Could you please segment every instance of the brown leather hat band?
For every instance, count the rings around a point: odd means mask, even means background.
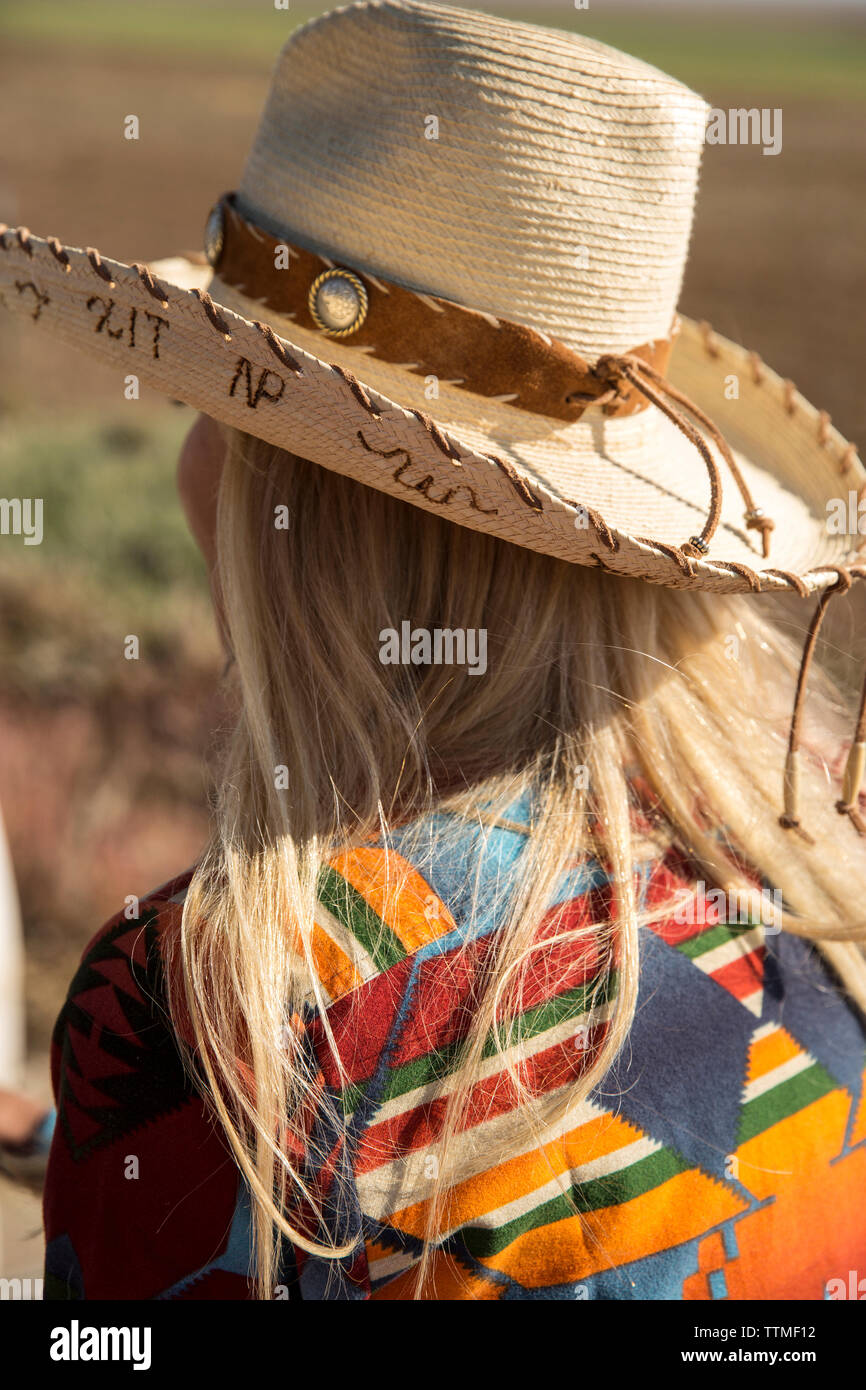
[[[326,258],[278,238],[249,222],[234,207],[234,195],[226,194],[217,204],[208,220],[207,251],[213,269],[226,284],[302,327],[365,349],[370,356],[484,397],[497,398],[515,408],[574,423],[598,397],[609,397],[601,407],[608,416],[629,415],[648,406],[646,397],[624,380],[616,399],[610,400],[609,383],[597,375],[588,362],[561,343],[527,327],[472,310],[431,295],[423,295],[348,267],[337,266]],[[633,349],[629,356],[643,361],[664,376],[677,327],[670,338]],[[344,316],[326,318],[329,304]]]

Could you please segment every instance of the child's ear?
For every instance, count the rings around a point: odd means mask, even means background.
[[[216,557],[216,529],[218,492],[226,446],[224,436],[218,425],[210,417],[199,414],[182,444],[178,460],[177,473],[178,491],[191,532],[205,559],[209,572],[213,569]]]

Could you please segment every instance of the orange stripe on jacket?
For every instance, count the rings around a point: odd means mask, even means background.
[[[455,925],[452,915],[422,876],[401,856],[394,851],[377,848],[355,848],[332,856],[328,863],[361,894],[370,906],[397,937],[408,953],[451,931]]]

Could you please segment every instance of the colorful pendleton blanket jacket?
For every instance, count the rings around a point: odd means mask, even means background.
[[[797,938],[726,919],[705,901],[687,862],[640,818],[646,852],[639,889],[648,908],[684,885],[694,890],[697,909],[684,924],[681,912],[641,929],[641,990],[631,1038],[602,1083],[578,1106],[561,1104],[603,1036],[616,978],[588,937],[549,949],[522,993],[523,1076],[551,1105],[539,1144],[515,1125],[514,1090],[494,1047],[488,1045],[469,1110],[454,1142],[474,1156],[468,1175],[452,1189],[433,1271],[438,1299],[822,1300],[866,1271],[866,1033],[811,946]],[[312,1117],[310,1153],[332,1156],[308,1165],[343,1173],[332,1222],[336,1237],[358,1236],[357,1253],[335,1264],[285,1244],[277,1297],[312,1299],[409,1299],[436,1161],[430,1156],[442,1118],[441,1081],[456,1073],[471,991],[491,947],[524,842],[519,826],[481,827],[439,813],[395,835],[386,850],[376,843],[336,857],[322,869],[314,951],[330,1022],[350,1084],[342,1087],[312,1002],[301,1035],[321,1069],[320,1086],[340,1103],[348,1121],[348,1146],[339,1146],[326,1115]],[[229,1150],[183,1072],[165,1005],[160,942],[178,923],[189,873],[143,900],[136,918],[114,917],[88,946],[55,1029],[52,1071],[58,1115],[46,1181],[46,1298],[243,1299],[250,1297],[250,1200]],[[539,927],[539,935],[603,920],[609,907],[609,878],[600,862],[575,862]],[[481,911],[469,912],[476,885]]]

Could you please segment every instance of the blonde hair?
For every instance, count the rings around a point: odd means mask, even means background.
[[[782,893],[783,929],[815,941],[853,999],[866,1010],[865,921],[854,912],[866,889],[866,858],[857,835],[834,809],[824,750],[843,739],[845,703],[826,677],[815,674],[809,688],[811,759],[803,769],[803,799],[813,846],[778,825],[781,776],[799,649],[759,598],[671,591],[568,564],[465,529],[230,429],[219,499],[218,579],[224,627],[235,662],[239,712],[222,758],[212,838],[191,882],[178,940],[166,943],[171,1013],[188,1017],[194,1039],[186,1058],[223,1129],[253,1197],[257,1296],[273,1297],[283,1238],[312,1253],[343,1256],[353,1244],[330,1231],[302,1172],[309,1114],[324,1098],[296,1025],[307,1001],[317,1001],[328,1046],[336,1053],[312,951],[317,876],[328,855],[440,808],[487,828],[531,789],[534,809],[512,898],[502,907],[493,963],[473,1003],[473,1022],[460,1057],[460,1081],[449,1094],[416,1296],[428,1296],[431,1255],[456,1173],[448,1157],[492,1028],[499,1051],[519,1046],[519,1001],[528,968],[538,956],[537,928],[563,872],[583,855],[596,854],[610,869],[610,919],[544,936],[543,948],[589,933],[619,979],[603,1044],[566,1102],[576,1106],[606,1073],[630,1031],[638,987],[640,910],[630,768],[638,766],[658,797],[660,824],[707,882],[733,895],[752,889],[744,864]],[[420,628],[487,629],[488,665],[482,678],[450,665],[383,665],[378,634],[408,619]],[[539,1111],[518,1065],[509,1064],[527,1128],[539,1143],[550,1115]],[[274,525],[280,507],[290,529]]]

